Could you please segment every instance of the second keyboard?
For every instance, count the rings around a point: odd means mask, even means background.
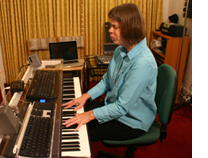
[[[26,98],[29,99],[52,99],[57,98],[58,94],[58,73],[57,71],[41,70],[37,70],[35,74],[30,87],[27,94]]]

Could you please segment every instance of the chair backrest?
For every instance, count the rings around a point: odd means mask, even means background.
[[[68,41],[76,41],[77,43],[77,47],[80,48],[85,46],[84,40],[84,36],[67,36],[63,37],[59,37],[57,38],[57,42]]]
[[[32,51],[47,50],[49,50],[49,43],[52,42],[56,42],[56,38],[35,38],[31,39],[28,39],[27,41],[28,55],[30,55]]]
[[[169,124],[171,119],[174,107],[176,97],[177,87],[177,75],[175,70],[170,66],[166,64],[162,64],[158,69],[157,84],[157,88],[155,100],[158,110],[157,110],[159,118],[159,122],[161,123],[162,132],[163,130],[165,134],[166,132],[167,124]],[[164,138],[166,137],[166,134],[163,135],[165,135]]]

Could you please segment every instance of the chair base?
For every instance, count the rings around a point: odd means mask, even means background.
[[[97,158],[103,158],[104,156],[108,158],[124,158],[113,154],[102,151],[99,151],[98,154]],[[125,158],[134,158],[134,151],[138,148],[135,146],[131,147],[133,146],[129,147],[127,147],[126,154],[125,153]]]
[[[103,158],[104,156],[108,158],[124,158],[113,154],[102,151],[99,151],[98,154],[97,158]]]

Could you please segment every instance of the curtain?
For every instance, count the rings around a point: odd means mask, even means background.
[[[27,28],[25,24],[27,16],[26,13],[27,8],[26,5],[26,1],[24,0],[20,1],[6,0],[1,0],[0,3],[0,37],[2,50],[4,65],[7,84],[9,84],[16,79],[20,70],[20,68],[26,61],[27,53],[26,40],[25,40],[28,35],[27,32]]]
[[[147,31],[147,42],[149,45],[151,31],[159,27],[162,21],[163,0],[20,0],[0,0],[0,39],[1,43],[7,84],[9,84],[15,80],[19,73],[20,67],[26,64],[27,58],[27,47],[26,40],[32,38],[42,38],[70,36],[85,36],[86,40],[85,47],[86,45],[86,55],[93,55],[102,54],[103,50],[103,43],[105,43],[105,28],[104,23],[109,21],[108,16],[107,16],[110,9],[117,5],[129,2],[138,4],[144,15]],[[41,59],[49,59],[49,51],[38,51],[39,55]],[[83,58],[83,51],[78,49],[79,58]]]
[[[27,58],[27,45],[26,40],[32,38],[43,38],[69,36],[84,36],[84,0],[20,0],[0,0],[0,38],[4,63],[7,84],[9,84],[16,79],[20,71],[20,67],[26,64]],[[41,59],[49,59],[49,54],[48,50],[44,51],[37,51]],[[84,52],[78,49],[79,58],[82,57]]]
[[[28,15],[28,19],[27,23],[29,28],[28,31],[29,35],[28,38],[44,38],[53,37],[74,36],[79,36],[84,35],[83,28],[83,1],[85,0],[29,0],[27,1]],[[38,52],[41,59],[49,59],[49,55],[48,51],[41,51],[43,52]]]

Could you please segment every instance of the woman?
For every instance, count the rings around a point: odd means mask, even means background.
[[[122,140],[138,137],[147,132],[154,120],[156,115],[156,105],[154,100],[156,89],[157,65],[151,52],[146,45],[146,39],[145,37],[146,33],[143,16],[137,5],[129,3],[117,6],[110,10],[108,14],[111,26],[109,30],[110,36],[113,42],[119,45],[114,52],[114,55],[108,67],[107,73],[104,75],[102,80],[94,87],[82,96],[62,105],[66,108],[76,105],[75,111],[84,105],[89,98],[94,99],[106,92],[106,96],[104,101],[100,102],[93,106],[85,112],[81,114],[76,114],[76,116],[68,120],[63,124],[68,127],[74,124],[79,124],[75,130],[77,130],[84,124],[88,123],[89,132],[91,141],[97,141],[105,139]]]

